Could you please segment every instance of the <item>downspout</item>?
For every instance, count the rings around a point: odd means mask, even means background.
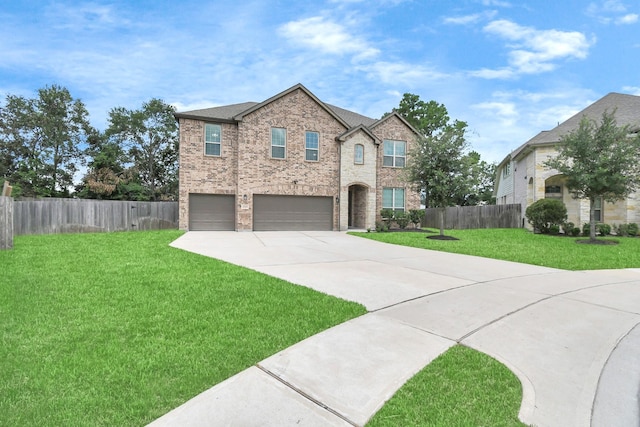
[[[341,150],[342,144],[339,140],[338,143],[339,168],[338,173],[338,194],[336,198],[336,202],[338,214],[337,219],[337,230],[341,232],[341,209],[340,200],[342,184],[341,178],[342,166],[342,161]]]

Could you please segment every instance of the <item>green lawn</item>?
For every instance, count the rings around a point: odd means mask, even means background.
[[[129,426],[144,425],[204,390],[267,357],[311,335],[365,313],[364,307],[226,263],[169,247],[168,243],[180,236],[182,232],[170,230],[155,232],[16,236],[14,250],[0,251],[0,320],[2,327],[2,345],[0,349],[0,426]]]
[[[484,354],[463,346],[457,345],[445,352],[407,382],[368,423],[366,427],[427,426],[453,427],[482,426],[524,426],[517,417],[522,399],[521,384],[515,375],[501,363]]]
[[[584,240],[584,237],[576,238],[535,234],[523,229],[478,229],[474,230],[445,230],[446,235],[455,237],[460,240],[438,240],[425,238],[426,233],[410,232],[370,233],[349,233],[351,234],[384,242],[433,250],[465,254],[569,270],[582,270],[636,268],[640,267],[640,238],[622,237],[605,239],[618,241],[618,245],[602,245],[578,244],[575,240]]]

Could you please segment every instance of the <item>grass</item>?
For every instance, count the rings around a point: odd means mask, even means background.
[[[177,238],[182,232],[171,230],[155,232],[22,236],[15,237],[13,250],[0,252],[0,316],[2,345],[0,349],[0,425],[31,426],[87,426],[144,425],[204,390],[267,357],[309,336],[364,313],[363,307],[233,265],[169,247],[168,243]]]
[[[383,242],[414,247],[511,261],[568,270],[586,270],[632,268],[640,268],[640,238],[623,237],[606,239],[619,241],[618,245],[602,245],[576,244],[577,239],[586,239],[535,234],[523,229],[477,229],[475,230],[446,230],[445,234],[461,240],[438,240],[425,238],[425,233],[409,232],[377,233],[349,233],[351,234]]]
[[[517,417],[522,397],[521,385],[517,377],[503,365],[491,357],[461,345],[456,345],[441,355],[406,383],[368,423],[366,427],[425,426],[440,426],[444,427],[467,426],[524,426]]]

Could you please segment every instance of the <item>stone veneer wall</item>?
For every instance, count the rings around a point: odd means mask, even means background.
[[[335,200],[339,195],[340,145],[334,139],[347,129],[302,90],[296,90],[245,116],[239,126],[238,140],[241,147],[238,159],[238,181],[237,196],[241,201],[236,212],[238,230],[251,230],[253,226],[253,194],[269,194],[315,196],[331,196],[334,201],[334,230],[339,229],[339,207]],[[286,128],[286,150],[285,159],[271,159],[271,127]],[[305,161],[305,135],[306,131],[319,132],[319,161]]]
[[[180,130],[179,165],[179,228],[187,231],[189,223],[189,193],[226,194],[235,194],[237,177],[238,131],[235,124],[219,123],[222,127],[221,144],[221,156],[209,156],[204,154],[204,121],[181,118],[179,122]]]
[[[413,190],[410,185],[403,178],[403,168],[387,167],[383,167],[383,148],[382,143],[377,154],[377,174],[376,197],[376,205],[378,208],[376,214],[376,221],[381,221],[380,212],[382,208],[382,192],[383,188],[388,187],[405,188],[405,210],[420,209],[420,196],[418,192]],[[407,165],[410,160],[409,155],[416,141],[417,136],[396,116],[392,116],[378,125],[373,130],[374,134],[383,142],[385,139],[407,141]]]
[[[342,144],[341,151],[341,159],[342,169],[340,177],[340,197],[341,201],[340,210],[340,229],[344,230],[348,229],[349,213],[348,207],[349,187],[353,185],[359,185],[365,188],[367,193],[365,197],[356,197],[356,206],[353,206],[354,210],[363,215],[364,228],[375,228],[376,208],[376,188],[377,182],[376,178],[378,151],[378,147],[370,137],[362,131],[358,131]],[[364,164],[354,164],[354,148],[356,144],[360,144],[364,146]]]

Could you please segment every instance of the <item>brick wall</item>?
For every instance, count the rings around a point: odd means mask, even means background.
[[[339,145],[334,139],[347,129],[302,90],[296,90],[245,116],[239,126],[239,142],[241,146],[238,162],[238,198],[242,200],[237,211],[238,230],[251,230],[253,225],[253,194],[270,194],[339,197]],[[286,128],[286,159],[271,159],[271,127]],[[305,161],[305,131],[319,132],[319,161]],[[339,205],[334,203],[334,229],[338,230],[339,218]]]
[[[382,190],[386,187],[390,187],[405,188],[405,210],[420,209],[420,196],[418,192],[413,190],[410,185],[404,179],[402,168],[388,167],[383,166],[383,147],[382,143],[378,150],[377,157],[377,177],[376,204],[378,208],[376,214],[376,221],[381,221],[380,212],[382,208]],[[407,141],[407,162],[410,160],[408,155],[416,142],[416,136],[400,119],[395,116],[391,116],[373,129],[374,134],[382,141],[386,139],[403,141]]]
[[[236,194],[238,144],[237,126],[233,124],[222,124],[221,147],[221,156],[208,156],[204,154],[204,121],[181,118],[179,122],[180,128],[179,168],[179,228],[183,230],[188,229],[189,212],[188,193]]]

